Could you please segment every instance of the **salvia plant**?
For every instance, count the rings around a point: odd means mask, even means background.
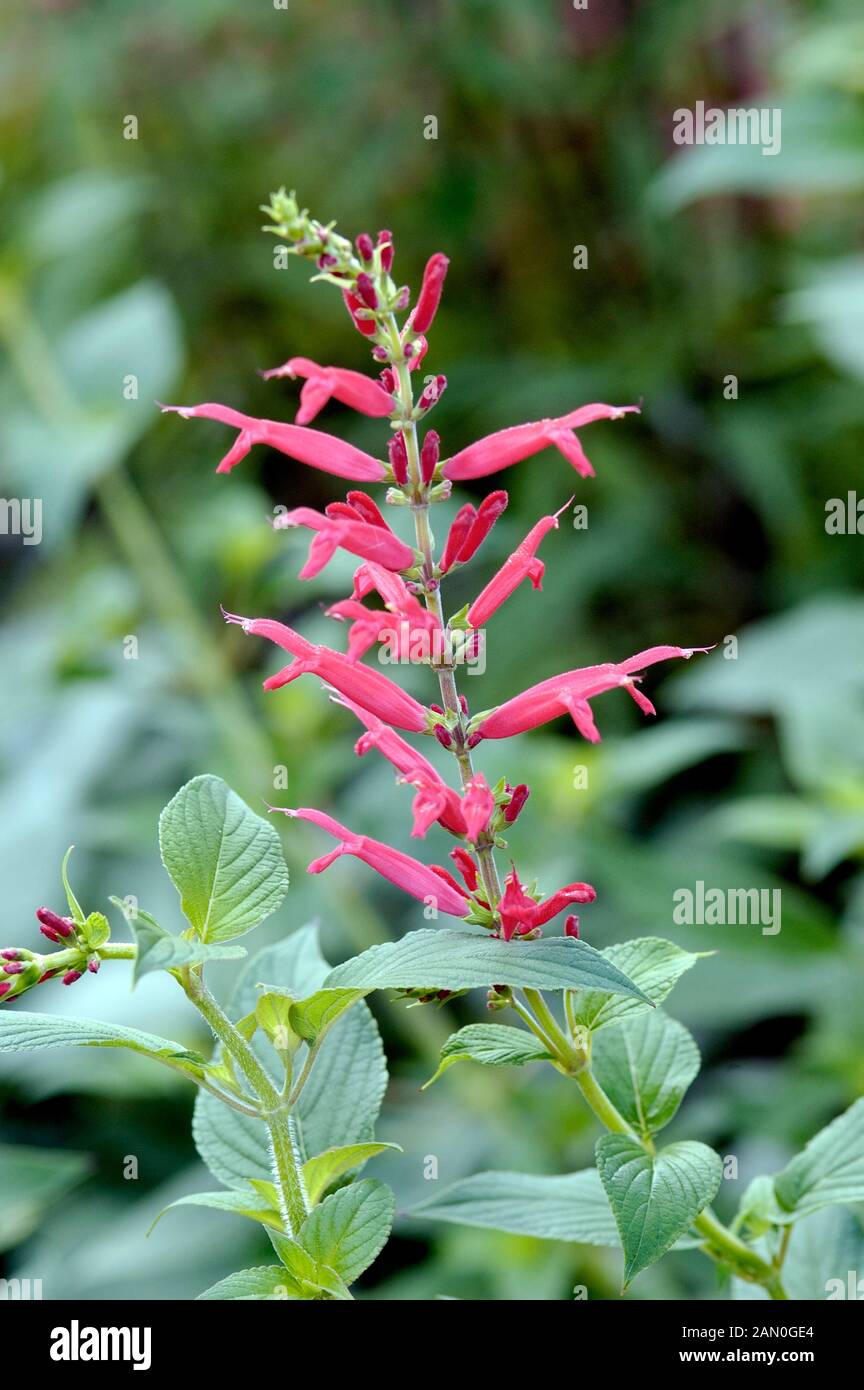
[[[296,357],[265,375],[303,379],[295,424],[256,419],[217,403],[163,409],[229,425],[237,436],[216,471],[229,473],[257,443],[349,482],[351,490],[319,511],[303,506],[277,514],[276,528],[307,528],[313,536],[300,579],[316,576],[340,548],[358,559],[352,593],[327,610],[347,627],[347,652],[314,643],[277,619],[224,614],[226,620],[288,652],[291,660],[263,683],[274,691],[309,673],[361,728],[355,752],[387,758],[413,796],[413,836],[422,839],[435,822],[453,837],[452,872],[352,830],[321,809],[272,807],[268,810],[311,823],[332,846],[308,868],[317,875],[348,854],[423,904],[425,921],[446,915],[449,926],[419,928],[330,969],[309,926],[246,961],[226,1009],[205,984],[207,962],[247,956],[236,941],[281,905],[289,881],[275,825],[250,810],[218,777],[200,776],[182,788],[161,814],[159,847],[188,925],[169,932],[130,897],[111,899],[129,926],[132,942],[114,943],[106,916],[82,910],[62,866],[68,913],[36,912],[48,950],[3,949],[0,994],[5,1005],[50,979],[70,986],[114,959],[134,960],[134,978],[167,970],[212,1031],[216,1047],[209,1059],[170,1040],[104,1022],[4,1009],[0,1018],[0,1051],[79,1045],[130,1048],[185,1075],[197,1088],[195,1143],[222,1188],[180,1200],[248,1217],[265,1228],[274,1248],[273,1264],[231,1274],[201,1296],[210,1299],[350,1299],[350,1286],[378,1255],[389,1237],[395,1201],[387,1185],[357,1173],[388,1146],[373,1137],[387,1077],[380,1039],[363,997],[380,988],[426,1004],[480,989],[497,1021],[465,1025],[447,1039],[435,1079],[459,1061],[494,1067],[548,1066],[579,1090],[601,1127],[594,1168],[557,1177],[491,1172],[460,1181],[415,1208],[411,1215],[622,1248],[623,1286],[673,1248],[698,1248],[742,1296],[785,1299],[784,1264],[794,1223],[822,1207],[864,1199],[864,1101],[859,1101],[812,1140],[781,1173],[752,1181],[728,1227],[710,1209],[724,1174],[720,1156],[701,1141],[662,1143],[660,1132],[672,1119],[701,1065],[696,1041],[659,1007],[699,956],[663,939],[642,938],[597,951],[582,938],[576,908],[594,901],[594,887],[574,881],[545,894],[508,856],[504,876],[497,860],[530,794],[527,785],[489,784],[476,763],[484,741],[514,736],[565,716],[583,738],[597,741],[593,697],[620,688],[648,715],[654,710],[642,687],[643,673],[658,662],[691,657],[695,649],[658,645],[621,660],[565,671],[518,692],[498,707],[473,713],[458,686],[459,667],[481,651],[487,624],[526,578],[539,591],[544,569],[537,552],[561,514],[542,516],[471,604],[447,616],[446,579],[475,555],[509,502],[503,489],[459,507],[439,555],[429,516],[459,482],[492,476],[553,445],[583,480],[594,474],[575,430],[599,420],[619,420],[638,407],[589,404],[559,418],[515,425],[447,455],[427,421],[446,386],[445,376],[421,372],[449,265],[442,253],[429,259],[416,300],[393,277],[394,247],[390,231],[349,241],[314,218],[282,189],[264,210],[283,251],[313,262],[317,279],[335,287],[372,354],[378,378]],[[331,398],[382,422],[390,432],[384,459],[309,426]],[[363,657],[387,645],[390,659],[427,665],[438,698],[424,705]],[[404,735],[441,744],[453,756],[453,783]],[[411,519],[413,536],[387,520],[367,485],[383,485],[395,519]]]

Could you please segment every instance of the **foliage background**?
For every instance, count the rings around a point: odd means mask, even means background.
[[[562,723],[507,748],[481,748],[483,770],[534,786],[512,852],[545,885],[587,877],[601,895],[582,920],[593,945],[653,932],[718,954],[679,985],[672,1010],[698,1034],[706,1067],[673,1126],[739,1161],[717,1204],[728,1215],[752,1173],[775,1167],[863,1089],[864,1041],[860,993],[864,903],[864,604],[859,589],[862,537],[825,534],[825,501],[859,485],[864,404],[864,265],[860,235],[864,158],[864,28],[852,0],[608,1],[579,11],[564,0],[327,0],[185,1],[13,0],[6,15],[0,88],[3,199],[0,306],[3,495],[43,498],[43,544],[0,536],[5,575],[0,736],[4,940],[32,945],[38,903],[60,904],[58,864],[71,841],[76,891],[90,909],[130,892],[167,924],[179,916],[155,848],[157,812],[181,782],[203,769],[221,773],[255,805],[272,794],[274,767],[288,768],[285,804],[320,804],[350,824],[407,847],[407,799],[381,763],[353,759],[354,727],[307,681],[269,699],[259,689],[273,654],[221,624],[218,607],[294,618],[323,638],[322,602],[345,593],[348,563],[300,585],[301,538],[277,538],[264,522],[274,503],[326,503],[337,483],[260,449],[228,479],[213,476],[228,431],[159,416],[152,400],[222,400],[254,414],[293,416],[295,389],[255,374],[295,353],[366,370],[367,358],[334,293],[309,283],[301,264],[277,273],[255,209],[281,183],[345,232],[394,228],[400,279],[416,284],[427,254],[442,248],[453,261],[428,363],[451,381],[436,421],[450,452],[489,430],[596,400],[645,400],[643,417],[585,432],[598,479],[577,485],[590,528],[548,538],[545,594],[520,593],[490,627],[489,674],[464,683],[477,709],[563,667],[621,657],[655,642],[722,644],[708,659],[649,680],[660,716],[649,728],[623,698],[597,702],[604,743],[589,750]],[[2,1066],[1,1237],[8,1272],[43,1278],[46,1297],[187,1297],[260,1252],[242,1220],[189,1210],[170,1215],[146,1241],[149,1222],[173,1195],[209,1185],[189,1139],[190,1091],[133,1056],[52,1052]],[[443,1181],[489,1166],[559,1173],[590,1164],[595,1125],[555,1077],[459,1068],[421,1097],[440,1040],[483,1008],[473,996],[442,1013],[375,1000],[393,1072],[382,1136],[403,1143],[405,1155],[376,1164],[404,1207],[427,1192],[422,1159],[434,1153]],[[407,1221],[363,1285],[367,1298],[561,1299],[582,1282],[594,1298],[617,1296],[618,1256],[574,1247]],[[295,882],[284,909],[258,933],[262,943],[317,915],[332,960],[419,924],[413,908],[349,861],[309,886],[303,869],[321,841],[293,827],[284,842]],[[38,998],[38,1007],[103,1015],[195,1042],[196,1023],[169,982],[150,975],[132,996],[122,967]],[[574,477],[551,451],[507,475],[512,505],[474,569],[451,586],[461,604],[537,518],[565,501]],[[696,102],[781,107],[783,152],[672,145],[672,111]],[[783,929],[674,927],[671,893],[700,879],[710,886],[782,887]],[[714,1297],[708,1263],[681,1252],[639,1277],[628,1298]],[[319,423],[377,451],[381,429],[336,407]],[[140,377],[139,401],[123,399],[124,374]],[[576,244],[588,246],[589,269],[571,268]],[[738,637],[738,661],[723,659],[723,637]],[[726,374],[739,377],[739,399],[723,399]],[[438,116],[438,140],[422,138],[426,115]],[[435,831],[426,846],[439,860],[449,847]],[[575,765],[589,768],[588,790],[573,788]],[[127,114],[139,120],[138,140],[122,138]]]

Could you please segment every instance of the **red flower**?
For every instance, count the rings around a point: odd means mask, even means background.
[[[220,404],[206,403],[192,407],[162,406],[163,412],[177,413],[184,418],[207,418],[233,426],[239,433],[234,445],[217,466],[217,472],[228,472],[247,455],[255,444],[265,444],[301,462],[329,473],[359,481],[382,481],[387,473],[382,463],[350,444],[326,433],[292,424],[251,417]]]
[[[340,842],[335,850],[309,864],[308,872],[315,874],[322,872],[343,855],[351,855],[361,860],[398,887],[421,901],[432,900],[439,911],[460,918],[466,916],[470,905],[464,892],[443,868],[427,865],[381,842],[363,835],[357,835],[324,813],[310,808],[297,809],[268,807],[272,810],[316,824]]]
[[[539,726],[568,712],[583,736],[593,742],[599,741],[600,735],[595,726],[588,699],[618,686],[624,687],[645,713],[655,714],[654,706],[636,687],[632,673],[663,660],[680,657],[688,660],[695,651],[704,652],[711,648],[684,649],[670,646],[657,646],[641,652],[619,664],[608,663],[566,672],[535,685],[500,706],[480,722],[473,735],[475,742],[481,738],[505,738]]]
[[[476,511],[471,504],[465,504],[458,512],[451,527],[439,568],[442,574],[454,567],[465,563],[472,558],[508,504],[508,494],[501,489],[486,496]]]
[[[596,893],[593,887],[586,883],[572,883],[559,890],[543,902],[538,902],[526,893],[514,867],[505,880],[505,891],[498,904],[498,910],[501,921],[501,934],[507,942],[517,935],[524,935],[542,926],[572,903],[588,903],[595,900]]]
[[[241,626],[245,632],[266,637],[293,655],[297,660],[264,681],[264,690],[280,689],[302,675],[309,673],[318,675],[341,693],[371,713],[397,727],[416,732],[428,732],[430,721],[426,708],[381,673],[354,662],[344,655],[325,646],[311,643],[287,625],[268,619],[249,619],[223,611],[224,620]]]
[[[557,513],[541,518],[489,582],[468,610],[467,620],[469,625],[476,628],[482,627],[495,611],[506,601],[525,578],[530,578],[534,590],[542,590],[542,579],[545,569],[543,562],[536,558],[536,552],[542,540],[549,530],[558,527],[558,517],[570,504],[572,497]]]
[[[294,378],[298,376],[306,378],[300,397],[300,407],[295,417],[296,425],[305,425],[315,418],[332,397],[365,415],[376,417],[390,416],[395,408],[392,396],[377,383],[359,372],[335,367],[323,367],[304,357],[293,357],[280,366],[260,373],[265,380],[286,377]]]
[[[617,419],[627,413],[640,411],[638,406],[615,407],[598,403],[584,406],[562,417],[532,422],[508,428],[483,438],[454,455],[442,467],[443,476],[452,480],[463,480],[487,475],[513,465],[533,455],[549,445],[554,445],[583,477],[593,476],[594,471],[573,431],[580,426],[602,419]]]
[[[300,579],[311,579],[325,567],[337,549],[341,548],[359,557],[372,561],[389,570],[408,570],[416,564],[415,552],[386,526],[365,520],[344,503],[349,515],[327,515],[308,507],[299,507],[278,515],[273,523],[275,529],[287,529],[305,525],[317,533],[311,544],[307,560],[299,574]]]

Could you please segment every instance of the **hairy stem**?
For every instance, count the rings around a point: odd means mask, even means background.
[[[309,1212],[301,1163],[294,1137],[289,1110],[251,1046],[230,1021],[204,984],[199,969],[188,967],[182,971],[182,983],[187,996],[203,1017],[238,1067],[261,1104],[261,1117],[268,1127],[274,1171],[282,1216],[289,1234],[296,1234]]]

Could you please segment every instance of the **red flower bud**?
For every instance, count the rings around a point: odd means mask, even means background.
[[[510,801],[503,811],[505,823],[511,824],[516,821],[530,794],[530,788],[524,784],[520,784],[512,790]]]
[[[373,259],[374,248],[371,236],[367,233],[361,233],[356,239],[356,245],[358,253],[364,262],[369,262]]]
[[[49,928],[64,938],[73,934],[75,925],[73,919],[61,917],[49,909],[42,907],[36,910],[36,916],[43,927]]]
[[[0,986],[0,999],[2,999],[5,995],[9,993],[12,988],[11,983],[2,983]]]
[[[579,939],[580,935],[579,923],[580,921],[579,917],[575,915],[570,915],[565,919],[564,934],[567,936]]]
[[[469,891],[474,892],[478,886],[478,872],[476,864],[468,852],[460,847],[451,851],[450,856],[460,873]]]
[[[368,337],[375,335],[376,327],[373,320],[358,316],[357,311],[363,307],[360,300],[348,290],[343,292],[344,301],[356,329],[363,335]]]
[[[398,431],[389,442],[389,451],[390,461],[396,481],[403,487],[408,481],[408,463],[406,447],[402,433]]]
[[[386,521],[373,499],[365,493],[358,490],[352,490],[347,493],[347,501],[366,523],[389,529]]]
[[[469,503],[465,503],[457,513],[450,530],[440,564],[441,573],[445,573],[456,563],[477,516],[476,509]]]
[[[460,694],[459,699],[462,712],[465,716],[469,716],[469,707],[467,699],[464,694]]]
[[[391,368],[387,367],[379,374],[379,379],[384,390],[391,394],[395,392],[397,388],[397,384],[395,374]]]
[[[15,961],[21,958],[19,950],[15,949],[7,949],[0,951],[0,957],[6,960]]]
[[[439,459],[440,445],[439,437],[436,431],[430,430],[426,435],[423,442],[420,461],[422,479],[424,483],[430,483]]]
[[[443,375],[439,375],[432,380],[428,382],[419,398],[417,408],[424,411],[428,410],[439,401],[447,385],[447,378]]]
[[[62,983],[67,986],[71,985],[81,978],[82,972],[75,970],[70,970],[64,974]]]
[[[381,261],[383,270],[388,273],[392,267],[394,256],[394,249],[392,237],[392,233],[388,230],[381,230],[378,234],[377,243],[378,247],[383,249],[381,255]]]
[[[20,963],[7,963],[2,968],[5,974],[10,975],[20,974],[25,970],[25,966]]]
[[[501,489],[488,495],[480,504],[474,524],[471,528],[457,557],[460,563],[465,563],[472,558],[508,505],[508,494]]]
[[[101,965],[101,961],[98,957],[94,957],[88,961],[88,971],[93,974],[97,974]]]
[[[356,278],[356,293],[363,305],[372,310],[378,308],[378,296],[372,278],[365,272],[361,272]]]
[[[449,264],[448,258],[439,252],[430,258],[425,268],[420,292],[412,319],[412,331],[422,334],[427,332],[433,321],[439,305],[444,282]]]
[[[450,732],[442,724],[437,724],[434,729],[434,734],[436,738],[443,747],[448,749],[452,747],[453,740]]]

